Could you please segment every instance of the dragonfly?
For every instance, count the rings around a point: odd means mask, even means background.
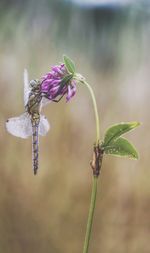
[[[18,117],[9,118],[6,122],[6,127],[7,131],[13,135],[24,139],[29,137],[32,136],[32,164],[34,175],[36,175],[38,170],[39,164],[39,135],[43,136],[46,135],[50,128],[49,122],[45,116],[41,114],[41,107],[48,103],[47,99],[43,97],[40,91],[40,86],[41,82],[38,80],[31,80],[29,83],[28,73],[26,69],[24,71],[24,102],[25,112]]]

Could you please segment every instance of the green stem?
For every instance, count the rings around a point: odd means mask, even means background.
[[[91,198],[90,206],[89,211],[87,224],[86,231],[85,240],[84,242],[83,253],[88,253],[89,245],[91,234],[92,227],[94,214],[96,200],[97,192],[97,183],[98,177],[93,175],[92,189]],[[89,84],[84,80],[82,83],[86,85],[91,95],[92,100],[94,109],[96,124],[96,145],[99,145],[100,135],[100,126],[98,113],[96,101],[95,96],[93,90]]]
[[[91,95],[92,100],[94,109],[96,124],[96,142],[98,145],[100,138],[100,126],[98,113],[96,100],[95,97],[92,87],[85,81],[83,83],[86,85]]]
[[[97,179],[99,179],[95,176],[94,175],[92,185],[92,189],[91,200],[90,205],[88,218],[87,225],[85,238],[83,250],[83,253],[87,253],[88,252],[89,244],[90,239],[91,235],[92,226],[93,222],[94,212],[96,200],[97,190]]]

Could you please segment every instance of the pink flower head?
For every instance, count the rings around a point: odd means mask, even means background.
[[[41,92],[43,95],[45,97],[50,100],[55,101],[59,96],[60,98],[66,95],[66,100],[67,102],[75,95],[76,91],[76,81],[72,79],[72,75],[67,71],[65,64],[60,64],[62,65],[54,66],[52,67],[51,71],[46,74],[46,75],[42,77],[41,88]]]

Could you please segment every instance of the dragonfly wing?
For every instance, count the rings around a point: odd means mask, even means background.
[[[42,107],[46,105],[52,101],[48,99],[44,97],[43,96],[41,103],[41,105]]]
[[[47,119],[44,115],[40,115],[39,131],[39,134],[43,136],[46,135],[50,128],[50,127],[49,123]]]
[[[28,72],[27,69],[24,69],[24,103],[25,107],[28,101],[29,95],[29,94],[31,90],[29,86]]]
[[[8,132],[15,136],[23,138],[26,138],[32,135],[32,128],[30,116],[26,113],[22,114],[21,116],[8,119],[6,122],[6,128]]]

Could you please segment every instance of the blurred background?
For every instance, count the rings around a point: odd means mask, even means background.
[[[150,6],[149,1],[101,0],[97,1],[87,0],[82,1],[78,0],[48,0],[38,1],[0,0],[0,6],[0,127],[0,253],[19,253],[23,252],[42,253],[70,253],[82,252],[91,191],[92,172],[89,164],[92,156],[92,150],[95,139],[95,124],[92,103],[88,92],[84,86],[78,86],[77,95],[67,104],[64,98],[59,104],[51,103],[43,110],[51,125],[51,130],[46,137],[40,138],[40,168],[37,176],[33,176],[31,156],[31,138],[25,140],[12,136],[6,132],[5,125],[7,118],[19,115],[24,111],[23,102],[23,69],[27,68],[31,79],[39,78],[50,70],[51,65],[57,64],[62,61],[62,55],[65,54],[75,60],[77,71],[86,77],[86,79],[92,86],[96,95],[101,122],[101,137],[109,125],[123,121],[142,121],[142,126],[128,136],[140,152],[140,160],[136,161],[109,156],[104,157],[102,171],[99,181],[97,202],[92,235],[89,252],[98,253],[146,253],[150,252],[149,238],[150,234],[150,173],[148,160],[150,149],[149,135],[150,123],[148,114],[150,103],[150,56],[149,52],[150,38]]]

